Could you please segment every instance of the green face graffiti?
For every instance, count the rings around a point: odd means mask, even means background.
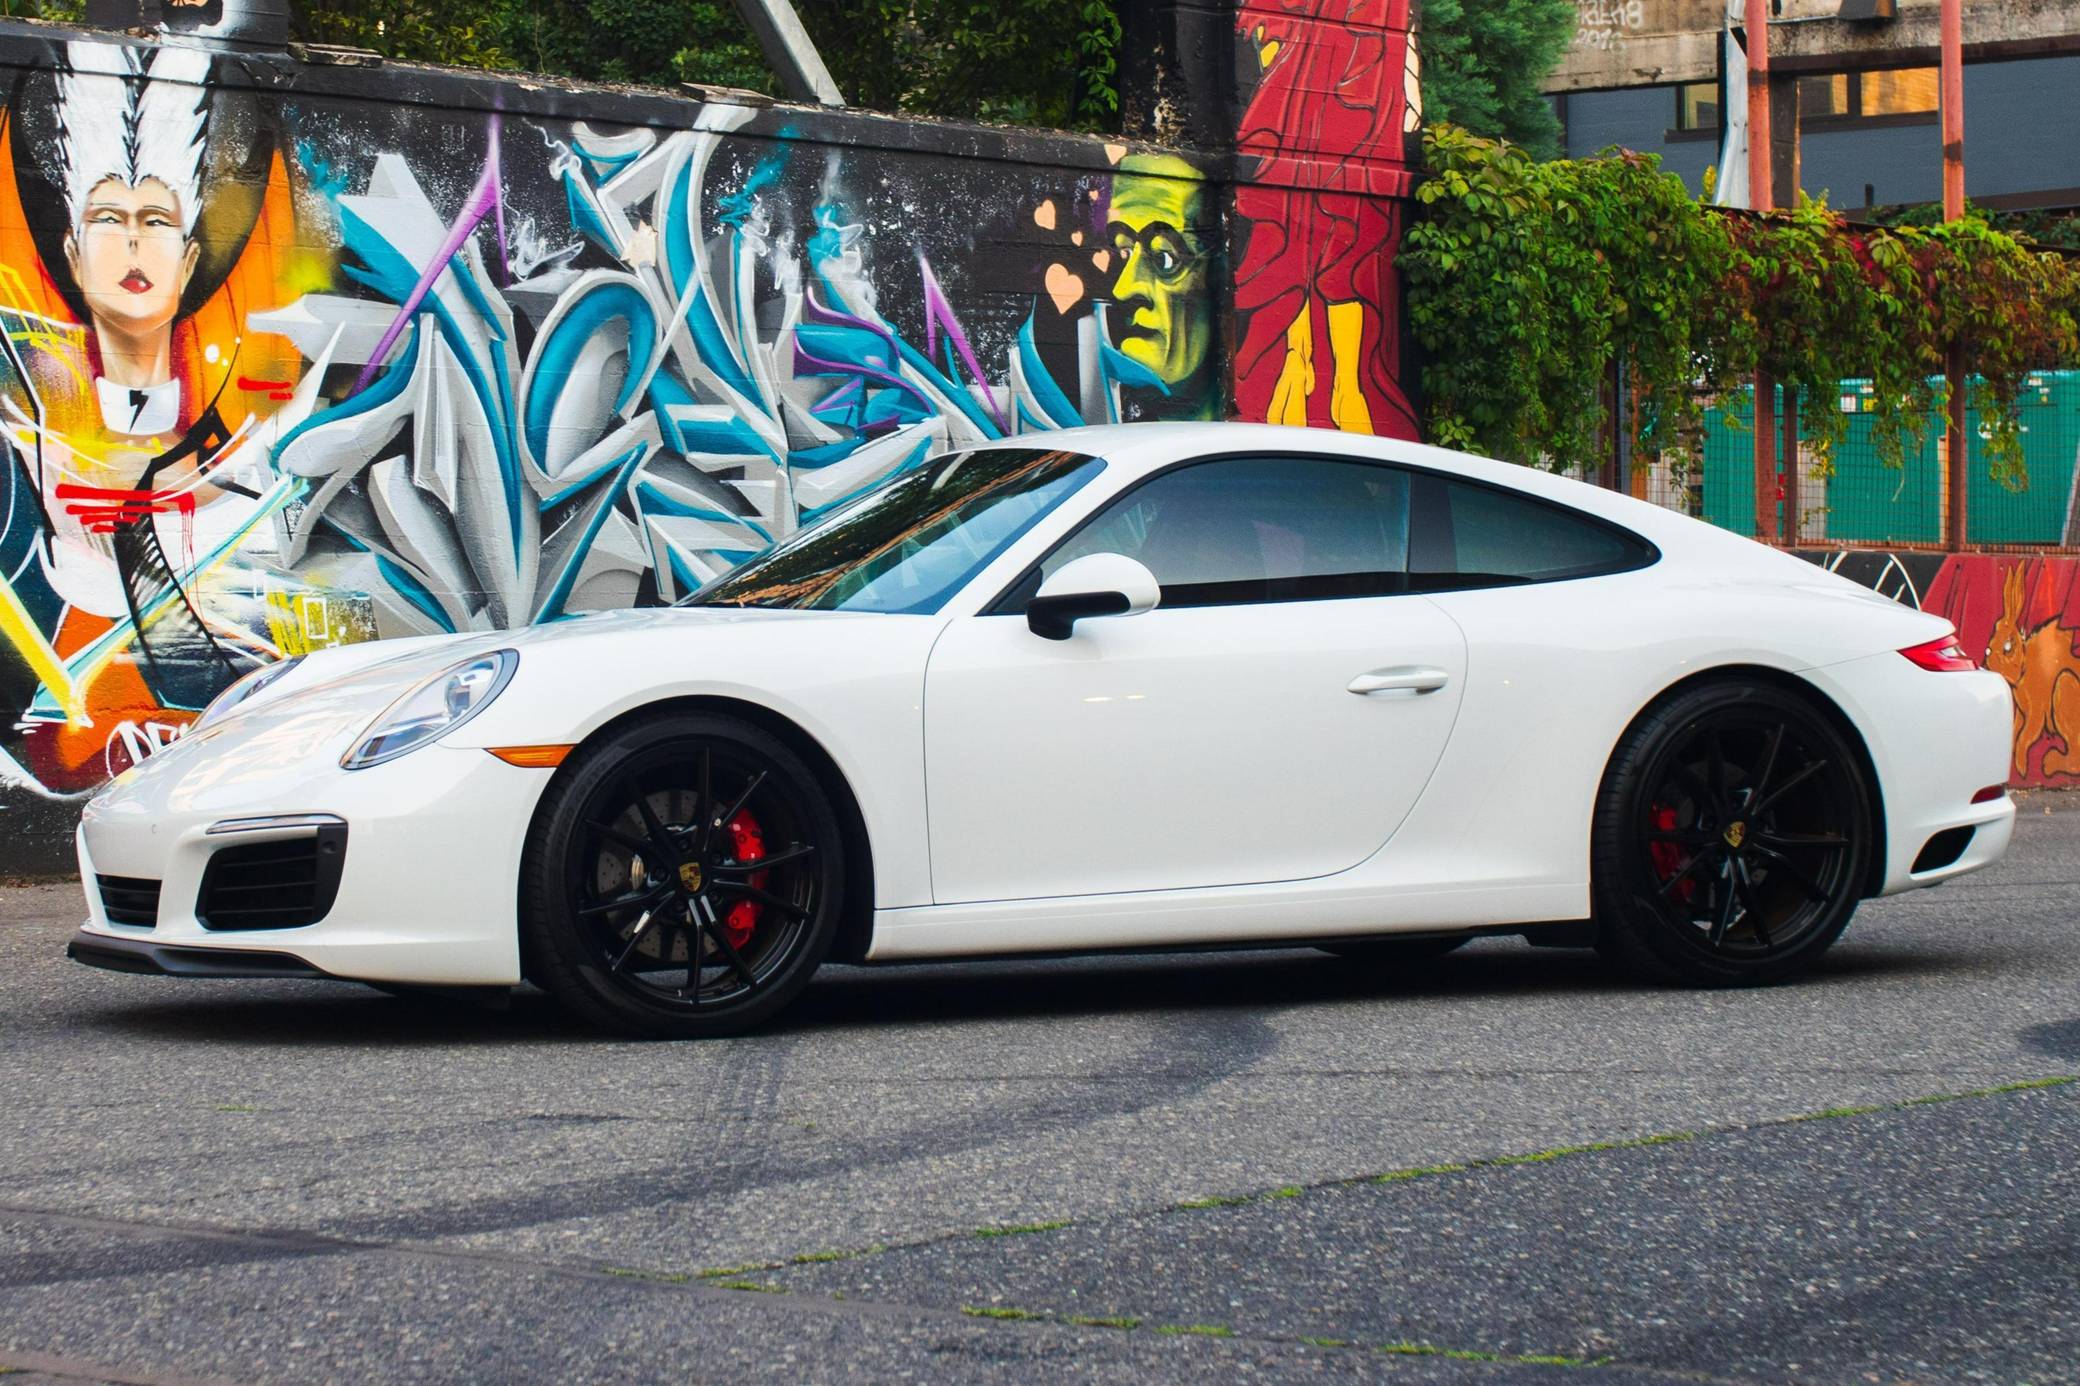
[[[1167,384],[1174,387],[1193,377],[1206,362],[1211,338],[1211,312],[1204,290],[1207,255],[1196,230],[1203,186],[1198,170],[1175,156],[1133,155],[1123,160],[1112,187],[1110,236],[1119,274],[1111,289],[1121,317],[1118,347],[1125,356],[1151,368]]]

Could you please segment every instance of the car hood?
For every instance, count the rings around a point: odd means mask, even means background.
[[[299,668],[254,704],[272,703],[289,693],[381,671],[385,682],[412,681],[478,653],[505,648],[521,650],[660,629],[686,634],[708,629],[784,623],[804,624],[875,619],[868,614],[774,609],[665,607],[613,610],[509,630],[385,639],[335,647],[308,655]]]
[[[530,659],[560,645],[573,652],[589,643],[635,639],[667,631],[680,651],[696,640],[785,624],[827,628],[832,623],[889,620],[873,614],[730,608],[649,608],[618,610],[513,630],[372,641],[314,653],[262,694],[209,727],[189,733],[119,778],[118,784],[173,773],[208,745],[217,758],[336,761],[379,714],[412,687],[453,665],[501,648],[520,651],[523,678]]]
[[[787,624],[802,626],[881,619],[871,614],[738,608],[642,608],[603,612],[511,630],[371,641],[317,652],[249,706],[253,713],[324,688],[389,689],[395,693],[458,662],[499,649],[530,651],[668,631],[678,640],[731,630]]]

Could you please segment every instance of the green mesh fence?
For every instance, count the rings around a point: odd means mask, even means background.
[[[1819,475],[1810,447],[1801,447],[1798,526],[1794,532],[1779,495],[1778,533],[1803,544],[1941,545],[1945,539],[1946,452],[1941,416],[1931,417],[1924,444],[1899,467],[1886,467],[1872,445],[1869,382],[1843,381],[1838,398],[1803,406],[1836,408],[1845,413],[1846,435],[1836,451],[1832,476]],[[1971,446],[1967,500],[1968,542],[1978,546],[2080,547],[2080,493],[2076,493],[2076,459],[2080,459],[2080,372],[2044,372],[2032,377],[2021,408],[2027,483],[2015,489],[1991,478],[1976,410],[1967,411],[1967,431]],[[1745,390],[1707,412],[1701,503],[1705,519],[1748,536],[1755,532],[1752,390]]]

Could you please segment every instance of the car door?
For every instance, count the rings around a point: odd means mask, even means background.
[[[1460,629],[1429,598],[1406,591],[1409,474],[1393,467],[1326,457],[1250,456],[1196,461],[1149,478],[1098,512],[985,614],[954,619],[934,647],[925,676],[926,772],[934,898],[942,903],[1234,885],[1318,877],[1356,866],[1389,839],[1422,791],[1453,728],[1467,663]],[[1077,556],[1118,552],[1146,564],[1163,588],[1160,607],[1140,615],[1082,620],[1068,640],[1041,639],[1026,626],[1022,603],[1043,578]]]

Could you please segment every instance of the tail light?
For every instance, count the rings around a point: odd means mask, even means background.
[[[1964,649],[1954,631],[1938,639],[1898,651],[1907,659],[1922,669],[1934,672],[1963,672],[1974,671],[1980,666]]]
[[[2006,797],[2008,788],[2004,785],[1993,785],[1982,789],[1974,795],[1971,802],[1975,805],[1997,801]]]

